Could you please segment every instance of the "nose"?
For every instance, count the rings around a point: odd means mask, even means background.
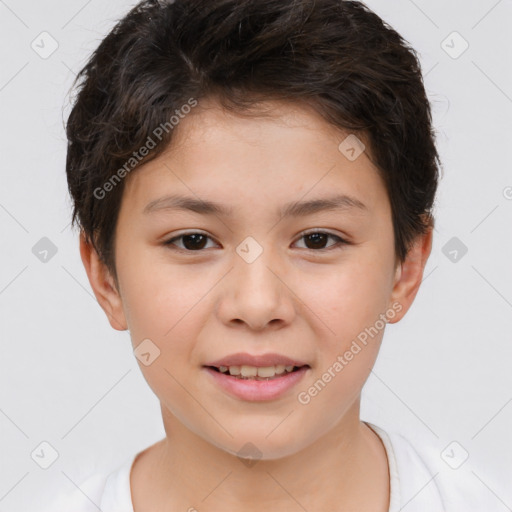
[[[222,322],[228,325],[242,327],[256,331],[267,329],[279,329],[291,323],[295,315],[297,299],[293,292],[293,287],[286,280],[285,274],[270,251],[265,251],[254,261],[249,263],[236,254],[233,262],[234,268],[229,272],[224,281],[217,308],[217,312]]]

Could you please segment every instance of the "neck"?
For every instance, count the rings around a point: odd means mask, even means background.
[[[132,470],[132,492],[135,511],[150,509],[165,511],[178,510],[244,511],[253,512],[269,509],[277,512],[293,510],[371,510],[377,512],[387,512],[389,505],[389,480],[387,458],[381,441],[370,428],[359,420],[359,401],[332,429],[305,448],[291,455],[274,460],[258,459],[242,459],[211,444],[188,429],[167,410],[162,408],[166,437],[141,454],[139,464]]]

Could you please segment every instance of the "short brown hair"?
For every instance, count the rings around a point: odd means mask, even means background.
[[[66,127],[68,142],[66,168],[69,190],[74,202],[72,224],[78,224],[117,280],[114,262],[114,239],[124,180],[111,181],[119,169],[118,178],[124,177],[131,169],[158,156],[172,140],[173,129],[163,130],[150,152],[127,168],[126,164],[159,126],[168,126],[170,117],[192,98],[196,101],[212,96],[218,98],[224,108],[241,113],[250,111],[262,100],[282,100],[306,103],[334,126],[359,134],[369,143],[370,154],[385,183],[392,210],[396,258],[403,262],[413,240],[433,224],[432,209],[438,182],[439,157],[435,146],[430,107],[425,91],[417,54],[399,34],[361,2],[338,0],[143,0],[119,21],[101,43],[76,78],[77,93]]]

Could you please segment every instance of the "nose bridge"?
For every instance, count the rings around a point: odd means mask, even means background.
[[[236,255],[234,263],[235,267],[234,277],[235,281],[235,295],[242,299],[242,294],[250,293],[248,294],[257,300],[259,296],[267,296],[263,299],[267,301],[279,294],[279,290],[281,283],[275,274],[276,270],[279,266],[275,253],[270,247],[264,247],[253,238],[248,236],[236,249]]]
[[[279,276],[282,265],[275,251],[265,247],[249,237],[237,247],[233,262],[234,267],[229,278],[228,291],[223,297],[224,303],[221,308],[225,321],[241,320],[253,328],[261,328],[271,321],[278,319],[286,322],[290,321],[294,309],[290,292]]]

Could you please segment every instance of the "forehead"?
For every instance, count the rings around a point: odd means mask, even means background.
[[[371,207],[387,200],[383,182],[377,170],[368,157],[368,148],[355,160],[349,160],[339,147],[350,134],[330,125],[318,114],[306,106],[291,103],[269,102],[260,105],[255,116],[228,112],[212,101],[204,101],[178,123],[169,147],[158,157],[137,169],[128,177],[123,199],[143,210],[168,194],[178,194],[225,203],[227,208],[238,203],[271,207],[273,202],[290,204],[302,198],[307,199],[343,194]]]

